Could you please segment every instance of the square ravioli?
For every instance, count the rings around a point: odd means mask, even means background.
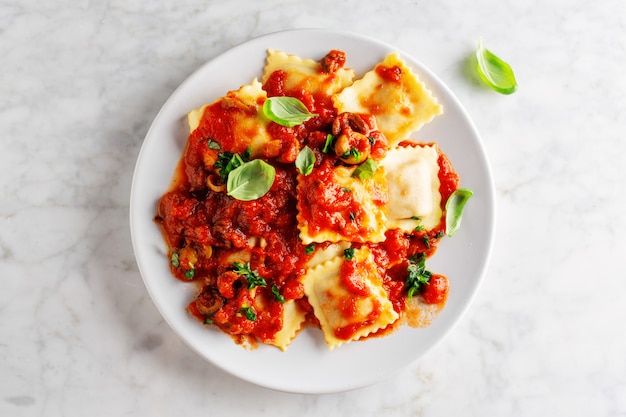
[[[359,339],[384,328],[396,321],[399,317],[382,285],[382,281],[370,250],[366,246],[354,251],[349,260],[344,256],[336,257],[307,271],[302,280],[305,292],[323,331],[326,342],[331,349],[345,343]]]
[[[356,167],[334,166],[330,162],[317,167],[309,176],[298,175],[297,200],[297,218],[300,237],[304,244],[341,241],[358,242],[382,242],[385,238],[385,229],[386,219],[385,212],[388,195],[384,169],[377,169],[372,178],[362,180],[353,176]]]
[[[322,64],[325,60],[318,61],[311,59],[305,59],[298,56],[269,48],[262,77],[262,81],[264,85],[276,71],[281,71],[284,78],[282,82],[286,95],[300,95],[305,94],[311,97],[329,97],[352,84],[356,72],[352,69],[336,65],[326,69]],[[327,56],[337,51],[331,51]]]
[[[202,137],[205,141],[207,137],[220,146],[220,150],[238,153],[244,152],[249,148],[253,157],[276,157],[281,149],[281,141],[272,137],[268,129],[269,121],[262,113],[262,106],[267,97],[261,83],[255,79],[250,84],[242,86],[237,90],[227,92],[225,96],[217,99],[212,103],[191,111],[186,115],[190,133]]]
[[[438,115],[444,111],[436,99],[420,80],[418,76],[407,66],[397,53],[392,53],[374,68],[350,86],[333,96],[333,102],[339,113],[346,112],[372,114],[376,117],[379,128],[387,138],[390,146],[394,146],[404,140]]]
[[[385,168],[388,185],[389,197],[387,212],[387,229],[393,229],[397,228],[409,233],[417,226],[421,226],[425,230],[431,230],[439,225],[442,216],[439,172],[439,156],[438,149],[435,145],[427,146],[416,145],[414,146],[399,146],[389,150],[386,155],[381,161],[381,166]]]

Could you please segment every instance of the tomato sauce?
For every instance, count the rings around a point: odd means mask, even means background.
[[[402,75],[402,69],[397,66],[392,66],[390,67],[382,65],[377,65],[375,69],[376,72],[383,80],[393,82],[400,82]]]
[[[286,88],[286,73],[276,70],[262,86],[269,97],[286,95],[298,98],[318,116],[296,127],[283,127],[271,122],[267,129],[277,150],[264,159],[276,169],[275,179],[269,191],[263,196],[253,201],[241,201],[227,195],[223,190],[225,182],[216,166],[227,153],[242,155],[247,151],[250,138],[236,134],[233,122],[241,117],[256,117],[255,110],[217,103],[207,106],[199,125],[190,135],[172,187],[159,201],[155,220],[161,228],[167,245],[172,274],[181,281],[194,282],[198,287],[198,295],[188,306],[189,312],[200,321],[218,327],[238,341],[270,343],[283,325],[282,314],[286,300],[294,300],[307,314],[307,323],[320,325],[305,295],[300,279],[306,271],[306,262],[312,257],[298,235],[298,198],[308,208],[303,218],[311,226],[310,235],[322,229],[340,232],[354,242],[365,242],[359,235],[365,213],[350,191],[330,180],[334,168],[343,164],[338,155],[323,148],[331,133],[337,113],[328,95],[306,93],[305,87]],[[400,314],[406,307],[406,286],[408,259],[419,254],[433,254],[446,226],[441,225],[434,230],[403,233],[397,230],[388,230],[382,243],[365,243],[372,253],[378,274],[395,310]],[[356,315],[357,297],[367,295],[370,291],[354,262],[343,262],[341,275],[344,287],[356,295],[353,301],[342,307],[341,315]],[[306,179],[307,186],[298,194],[298,172],[293,162],[304,145],[310,146],[316,156],[315,169]],[[444,154],[439,158],[442,205],[459,185],[459,179]],[[422,292],[425,303],[443,303],[449,289],[445,277],[433,275],[432,284],[426,285]],[[365,321],[335,330],[336,337],[347,341],[360,329],[373,323],[381,313],[380,303],[375,302]],[[387,143],[383,133],[371,131],[371,157],[378,160],[384,156]],[[332,51],[322,62],[322,70],[331,73],[343,67],[346,57],[339,51]],[[396,67],[389,68],[378,66],[376,70],[384,79],[399,81],[401,74]],[[381,194],[375,202],[382,206],[387,201]],[[264,282],[254,284],[257,274]]]

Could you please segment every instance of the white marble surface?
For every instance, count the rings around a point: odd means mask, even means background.
[[[488,1],[365,0],[177,1],[0,1],[0,362],[0,416],[137,416],[200,415],[313,416],[626,416],[626,215],[626,4],[621,0]],[[475,120],[492,165],[497,192],[498,211],[496,244],[484,284],[470,310],[452,333],[422,360],[390,379],[362,390],[322,396],[304,396],[270,391],[229,376],[196,356],[165,324],[148,295],[135,264],[128,227],[128,203],[134,162],[152,118],[177,85],[201,64],[239,42],[276,30],[303,27],[343,28],[391,42],[425,63],[450,86]],[[480,38],[515,68],[521,89],[512,96],[503,96],[479,86],[466,63]]]

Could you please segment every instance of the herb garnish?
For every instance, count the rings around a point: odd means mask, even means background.
[[[171,263],[173,267],[178,268],[180,265],[179,254],[175,252],[171,254]]]
[[[355,255],[355,249],[351,247],[346,249],[343,251],[345,259],[349,261],[353,259]]]
[[[195,274],[195,270],[194,266],[190,264],[190,269],[189,269],[184,272],[184,276],[189,280],[191,280],[194,278]]]
[[[230,172],[235,169],[242,165],[250,160],[251,154],[251,147],[248,147],[244,153],[239,154],[231,152],[220,152],[218,155],[218,160],[215,162],[214,167],[218,172],[222,180],[226,180]]]
[[[246,318],[247,320],[251,321],[255,321],[257,317],[257,315],[255,311],[252,307],[243,305],[240,309],[240,314],[243,314]]]
[[[230,172],[227,181],[227,194],[239,200],[248,201],[257,199],[265,195],[270,189],[273,184],[275,177],[275,168],[269,164],[260,159],[255,159],[244,163]]]
[[[274,283],[271,288],[272,293],[277,302],[284,304],[286,301],[284,297],[280,292],[278,288]]]
[[[335,138],[331,133],[327,134],[326,139],[322,152],[327,153],[332,149]]]
[[[432,273],[425,268],[425,264],[426,256],[423,254],[419,254],[409,258],[409,266],[407,267],[408,275],[405,282],[405,287],[407,290],[407,296],[410,301],[414,295],[420,291],[423,286],[429,283]]]
[[[483,46],[481,38],[476,52],[477,64],[477,70],[482,80],[490,87],[494,90],[502,94],[513,94],[517,89],[517,84],[514,73],[509,64],[501,59]]]
[[[455,190],[448,199],[445,206],[446,216],[446,234],[449,236],[453,236],[458,230],[460,228],[462,217],[464,207],[468,200],[472,197],[473,193],[467,189],[460,188]]]
[[[307,176],[312,172],[316,159],[315,155],[311,149],[306,145],[299,153],[295,161],[295,165],[302,175]]]
[[[356,177],[363,181],[363,180],[373,178],[374,174],[378,168],[378,164],[372,159],[368,158],[356,168],[352,174],[352,177]]]
[[[265,100],[262,109],[265,116],[272,121],[280,125],[288,127],[294,127],[318,115],[310,113],[306,106],[299,99],[292,97],[282,96],[280,97],[272,97]]]
[[[348,159],[351,158],[358,161],[360,159],[361,155],[358,149],[353,147],[354,148],[351,148],[343,154],[340,157],[344,159]]]
[[[267,284],[264,278],[260,277],[256,270],[251,270],[249,262],[245,264],[241,262],[233,262],[233,271],[240,275],[243,275],[246,280],[248,284],[248,289],[252,289],[258,286],[261,287],[265,287]]]
[[[214,150],[220,150],[221,148],[220,144],[210,138],[208,139],[207,140],[207,145],[209,149]]]

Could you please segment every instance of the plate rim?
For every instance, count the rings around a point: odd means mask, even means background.
[[[411,65],[418,63],[416,70],[436,82],[438,89],[445,91],[447,98],[452,100],[476,140],[477,150],[487,176],[486,203],[491,213],[487,232],[484,236],[486,249],[475,278],[476,282],[471,293],[466,296],[463,304],[453,320],[434,340],[428,347],[403,367],[395,368],[386,374],[384,378],[389,377],[416,362],[442,342],[456,327],[474,301],[483,283],[492,254],[495,237],[496,219],[495,188],[491,169],[482,138],[469,114],[458,98],[440,78],[420,61],[401,49],[383,41],[358,33],[345,30],[317,28],[304,28],[275,31],[246,40],[218,54],[195,69],[177,86],[164,103],[153,120],[145,136],[138,154],[133,173],[130,193],[129,216],[132,246],[135,258],[140,274],[152,301],[167,324],[182,341],[205,360],[229,374],[257,385],[279,391],[306,394],[321,394],[348,391],[375,384],[378,380],[367,380],[357,383],[341,384],[328,387],[313,387],[309,385],[294,386],[287,383],[271,382],[239,372],[210,357],[198,349],[171,321],[155,298],[153,284],[147,277],[141,258],[135,220],[137,209],[135,202],[137,187],[137,180],[141,167],[142,158],[162,116],[172,102],[208,67],[218,60],[224,60],[231,54],[236,54],[243,48],[274,38],[297,33],[297,36],[315,36],[319,35],[343,37],[368,44],[374,44],[389,51],[396,51],[404,58],[409,58]],[[167,184],[162,184],[163,193],[167,188]],[[242,348],[232,343],[237,349]]]

